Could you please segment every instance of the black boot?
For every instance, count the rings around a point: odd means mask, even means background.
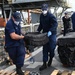
[[[16,71],[18,75],[24,75],[24,74],[21,69],[22,68],[16,68]]]
[[[39,69],[41,71],[47,68],[47,65],[45,61],[43,64]]]
[[[50,67],[52,63],[52,59],[53,58],[49,59],[48,63],[48,67]]]

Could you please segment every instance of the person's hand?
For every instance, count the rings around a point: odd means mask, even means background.
[[[48,35],[47,33],[48,37],[52,35],[52,32],[50,31],[48,31]]]
[[[24,37],[25,36],[21,35],[21,38],[24,39]]]

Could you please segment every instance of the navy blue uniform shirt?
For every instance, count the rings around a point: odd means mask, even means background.
[[[20,24],[18,25],[17,26],[11,18],[7,23],[5,29],[5,46],[8,47],[19,46],[21,42],[22,44],[23,42],[23,40],[22,39],[18,40],[15,40],[10,37],[10,34],[14,32],[19,35],[21,35],[21,29]]]
[[[74,30],[75,32],[75,12],[74,12],[71,17],[72,21],[73,32]]]
[[[47,11],[47,15],[45,17],[42,13],[40,16],[40,24],[38,28],[39,33],[43,28],[43,32],[46,32],[51,31],[53,33],[51,34],[56,34],[57,26],[58,25],[57,20],[54,16],[54,15],[48,12]]]

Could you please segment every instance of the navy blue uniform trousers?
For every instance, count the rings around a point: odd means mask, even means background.
[[[7,48],[8,53],[10,57],[13,61],[13,62],[16,66],[16,67],[20,68],[24,65],[25,53],[25,48],[23,44],[19,45],[21,46],[18,46]]]
[[[56,45],[56,33],[55,35],[51,35],[49,38],[49,42],[43,46],[43,62],[47,62],[48,60],[48,53],[50,53],[50,58],[53,58],[54,56],[54,52]]]

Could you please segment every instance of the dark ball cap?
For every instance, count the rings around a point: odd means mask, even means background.
[[[22,15],[18,12],[14,12],[12,15],[16,21],[22,21],[21,16]]]
[[[47,10],[48,8],[48,4],[42,4],[42,8],[40,9],[44,10]]]
[[[67,15],[69,13],[66,12],[63,14]]]

